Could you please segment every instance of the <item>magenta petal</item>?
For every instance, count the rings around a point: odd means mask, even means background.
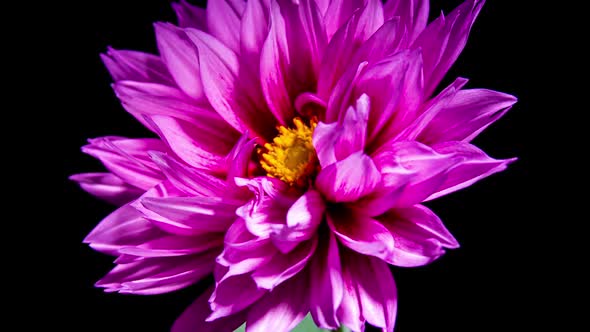
[[[259,289],[249,275],[239,275],[228,278],[217,284],[216,288],[209,300],[212,312],[206,320],[208,322],[213,321],[219,318],[229,316],[239,312],[248,307],[265,295],[268,291]]]
[[[381,181],[381,175],[370,157],[361,152],[356,152],[345,159],[333,164],[329,165],[321,170],[316,179],[316,189],[321,192],[328,201],[335,202],[351,202],[355,201],[361,197],[371,193]]]
[[[384,12],[386,19],[396,17],[400,17],[400,22],[405,28],[407,32],[409,41],[410,42],[414,41],[417,36],[423,31],[427,24],[429,11],[429,0],[388,0],[384,6]]]
[[[218,39],[226,45],[230,49],[237,53],[240,49],[240,35],[241,19],[246,7],[246,2],[242,0],[209,0],[207,3],[206,17],[207,15],[207,24],[210,34]]]
[[[504,115],[517,100],[514,96],[490,90],[480,89],[458,91],[448,103],[433,118],[419,135],[418,140],[427,144],[432,144],[447,141],[470,141],[491,124]]]
[[[196,168],[217,171],[224,168],[225,157],[237,139],[237,133],[233,131],[228,132],[226,124],[216,113],[212,112],[203,112],[203,116],[199,117],[199,121],[195,121],[191,123],[165,116],[152,116],[151,119],[154,128],[159,135],[170,147],[174,153],[188,164]]]
[[[168,85],[174,85],[173,81],[166,67],[158,56],[150,54],[135,51],[117,50],[109,47],[106,54],[101,54],[100,56],[112,77],[114,81],[127,80],[142,82],[150,82]]]
[[[248,314],[247,318],[246,331],[251,332],[284,331],[290,331],[302,321],[308,312],[309,308],[308,301],[309,296],[308,281],[307,275],[301,273],[279,286],[264,296],[260,301],[253,305]]]
[[[383,14],[381,2],[378,0],[367,0],[365,5],[354,13],[330,40],[323,58],[318,81],[318,87],[319,95],[324,95],[333,88],[338,80],[348,67],[357,65],[361,62],[352,62],[351,60],[356,51],[383,23]],[[344,7],[356,2],[345,0],[332,2],[333,6],[337,4],[344,3]],[[335,17],[326,17],[327,24]]]
[[[311,240],[301,243],[293,250],[286,254],[276,254],[266,265],[259,267],[256,271],[252,273],[252,277],[258,286],[260,288],[272,290],[301,271],[306,265],[315,251],[318,241],[317,237],[313,237]]]
[[[183,28],[196,28],[203,31],[207,31],[206,13],[205,9],[192,5],[185,0],[181,0],[177,4],[176,2],[170,3],[176,14],[179,26]]]
[[[204,87],[207,98],[219,115],[229,124],[243,134],[247,129],[253,134],[263,138],[271,137],[274,130],[274,120],[269,112],[258,108],[258,100],[253,100],[255,90],[249,91],[245,82],[240,82],[239,71],[239,61],[237,56],[234,52],[212,36],[194,29],[186,29],[187,36],[197,46],[201,68],[201,74],[204,81],[209,82]]]
[[[155,152],[151,152],[150,156],[166,176],[169,181],[177,188],[187,194],[191,195],[220,197],[224,196],[225,190],[227,186],[225,182],[200,170],[185,166],[174,158],[163,153]]]
[[[187,236],[169,235],[143,243],[135,247],[127,247],[120,250],[121,253],[131,255],[146,257],[168,257],[188,255],[202,252],[217,248],[221,248],[223,244],[223,237],[221,234],[208,233],[195,236]]]
[[[419,266],[427,264],[433,261],[439,257],[445,252],[444,248],[456,248],[460,246],[455,239],[444,226],[439,218],[431,211],[427,208],[421,205],[417,205],[413,207],[400,209],[393,209],[378,218],[390,231],[395,240],[395,246],[394,253],[388,263],[398,266],[409,267]]]
[[[95,284],[96,286],[105,288],[109,291],[117,291],[122,293],[126,293],[146,295],[159,294],[169,292],[189,286],[208,274],[212,272],[214,258],[218,251],[210,251],[202,254],[188,256],[156,258],[147,258],[126,264],[121,264],[117,266],[108,274]]]
[[[364,8],[366,1],[362,0],[344,0],[342,1],[331,1],[329,6],[327,8],[325,16],[326,26],[326,31],[329,39],[332,39],[336,32],[347,22],[357,9]],[[383,17],[382,10],[381,6],[381,17]]]
[[[248,133],[244,133],[226,157],[225,162],[226,163],[227,175],[226,179],[228,184],[235,185],[235,177],[243,178],[244,177],[248,177],[252,154],[256,146],[254,139],[250,140],[248,138]]]
[[[421,48],[424,56],[424,61],[425,95],[430,96],[439,83],[455,61],[465,46],[471,27],[485,2],[484,0],[468,0],[451,12],[449,16],[445,18],[443,15],[428,25],[425,30],[421,33],[412,45],[413,49]]]
[[[306,193],[301,196],[289,209],[286,216],[286,225],[289,232],[289,239],[302,241],[311,239],[323,219],[325,207],[325,203],[319,193],[313,189],[309,189]]]
[[[340,325],[337,317],[337,309],[342,301],[343,291],[343,285],[340,258],[337,241],[333,233],[329,231],[327,239],[323,238],[320,242],[317,250],[310,263],[310,312],[317,326],[326,329],[337,329]]]
[[[467,187],[480,180],[495,173],[505,170],[508,165],[516,160],[516,158],[506,159],[494,159],[488,156],[481,150],[470,144],[462,142],[445,142],[433,146],[437,153],[454,156],[457,158],[462,158],[455,166],[448,170],[444,182],[438,187],[436,192],[427,198],[428,201],[436,198]]]
[[[140,189],[147,190],[160,182],[163,178],[162,174],[154,163],[149,158],[148,151],[167,151],[165,145],[159,139],[131,139],[110,136],[112,137],[105,137],[90,139],[88,145],[82,147],[82,151],[100,160],[108,170],[126,182]]]
[[[245,313],[239,313],[210,322],[205,321],[206,317],[210,315],[211,311],[208,300],[213,291],[213,287],[211,287],[198,297],[177,319],[172,327],[171,332],[194,332],[198,330],[200,332],[210,332],[233,331],[239,327],[246,320]]]
[[[392,254],[394,246],[394,239],[389,231],[380,223],[375,219],[350,211],[343,210],[328,214],[327,221],[330,228],[336,235],[339,241],[347,247],[362,254],[374,256],[385,260],[389,260]]]
[[[352,64],[356,65],[364,61],[375,63],[390,55],[395,53],[404,48],[407,42],[407,37],[400,22],[400,18],[396,17],[384,22],[370,37],[370,38],[360,45],[351,60]]]
[[[70,176],[69,179],[77,182],[83,190],[91,194],[112,204],[120,206],[127,203],[141,195],[143,191],[136,187],[130,185],[117,176],[111,173],[83,173]]]
[[[162,231],[155,227],[147,220],[135,209],[128,204],[114,211],[100,222],[85,238],[84,242],[89,244],[93,249],[107,254],[116,255],[119,253],[119,249],[126,247],[133,247],[152,240],[160,238],[165,235]]]
[[[341,120],[337,123],[326,124],[322,122],[319,122],[313,134],[313,143],[321,166],[325,167],[338,161],[346,158],[353,153],[364,150],[367,131],[367,123],[370,107],[370,102],[367,96],[363,94],[356,102],[355,107],[349,107]]]
[[[200,101],[204,101],[204,95],[199,66],[199,61],[195,47],[186,36],[183,30],[167,23],[157,23],[154,25],[156,35],[157,45],[163,61],[166,65],[172,76],[182,91],[194,99]]]
[[[384,331],[392,331],[395,324],[397,309],[397,289],[394,280],[387,264],[380,260],[373,257],[362,256],[355,253],[347,252],[343,255],[344,264],[356,282],[356,286],[361,309],[361,313],[364,319],[371,324],[377,327],[381,327]]]
[[[337,318],[341,325],[343,325],[355,332],[361,332],[365,330],[365,319],[361,312],[361,306],[357,284],[357,279],[355,274],[354,276],[354,270],[356,267],[349,264],[344,259],[352,254],[354,254],[341,249],[341,260],[343,263],[342,269],[343,293],[342,300],[337,310]]]
[[[194,234],[214,232],[224,232],[236,218],[235,211],[241,202],[225,198],[211,197],[177,197],[155,198],[148,197],[139,199],[143,207],[165,218],[177,226],[187,228],[187,230]]]
[[[468,80],[464,78],[457,78],[455,81],[437,95],[422,106],[421,114],[410,124],[402,131],[391,140],[398,141],[405,141],[403,140],[414,141],[419,136],[430,123],[442,110],[446,108],[450,101],[452,101],[461,88],[466,84]],[[426,136],[425,139],[429,139]]]
[[[301,0],[297,4],[287,0],[272,0],[270,8],[270,30],[262,49],[260,60],[260,74],[263,93],[271,110],[281,125],[287,125],[294,114],[292,102],[300,94],[307,91],[315,85],[322,55],[327,44],[327,40],[321,14],[313,0]]]

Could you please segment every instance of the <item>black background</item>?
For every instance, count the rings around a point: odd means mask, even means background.
[[[443,84],[459,76],[470,78],[469,87],[487,88],[514,94],[520,100],[508,114],[478,137],[473,143],[495,158],[519,157],[518,161],[506,171],[484,180],[469,188],[428,204],[443,220],[462,245],[429,266],[411,269],[392,268],[399,290],[399,308],[396,332],[430,331],[530,330],[548,323],[548,316],[543,316],[550,291],[546,285],[547,273],[543,244],[552,241],[543,235],[542,216],[548,217],[550,207],[540,202],[551,182],[544,173],[541,150],[549,135],[541,123],[548,108],[548,77],[554,69],[550,62],[538,58],[548,56],[545,31],[547,26],[540,8],[526,6],[522,1],[488,1],[474,27],[467,46]],[[52,245],[38,247],[49,252],[48,258],[36,259],[34,276],[48,293],[36,293],[30,300],[32,306],[52,314],[46,324],[77,331],[165,331],[198,294],[202,284],[166,295],[136,296],[104,293],[92,285],[112,268],[112,258],[93,251],[80,241],[113,207],[86,194],[66,178],[73,173],[101,171],[101,164],[79,151],[87,138],[110,135],[142,137],[150,134],[123,110],[110,87],[111,80],[98,55],[110,47],[156,52],[152,22],[175,20],[168,1],[109,0],[81,3],[52,12],[50,26],[57,28],[51,35],[50,42],[37,35],[53,62],[47,64],[51,72],[44,88],[52,93],[43,103],[50,105],[54,147],[51,155],[43,159],[44,163],[59,167],[49,175],[57,189],[44,196],[50,218],[45,221]],[[434,1],[431,5],[431,19],[443,10],[447,13],[461,1]],[[39,147],[39,156],[48,152]]]

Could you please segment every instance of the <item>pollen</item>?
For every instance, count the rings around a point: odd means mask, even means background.
[[[318,121],[311,120],[309,125],[305,124],[300,118],[293,119],[293,128],[290,128],[282,126],[278,127],[279,134],[274,138],[272,143],[267,143],[259,151],[261,154],[260,163],[262,168],[266,171],[268,176],[280,179],[289,185],[302,187],[307,185],[309,179],[316,173],[318,166],[317,158],[312,141],[312,135]]]

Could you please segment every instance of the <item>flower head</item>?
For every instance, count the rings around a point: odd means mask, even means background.
[[[390,332],[394,327],[397,304],[396,286],[387,264],[410,267],[430,263],[458,244],[436,215],[421,203],[461,189],[505,168],[513,159],[497,161],[468,142],[512,107],[515,97],[484,89],[462,89],[468,80],[460,78],[437,94],[432,94],[463,48],[483,1],[467,0],[447,16],[442,16],[427,25],[429,1],[373,0],[210,0],[205,11],[183,1],[173,4],[180,26],[164,23],[154,24],[160,56],[111,49],[102,57],[114,80],[114,90],[125,108],[160,139],[98,138],[82,150],[101,160],[110,172],[81,174],[72,177],[88,192],[122,206],[99,224],[85,240],[96,250],[117,256],[117,266],[97,284],[109,291],[152,295],[182,288],[213,272],[216,283],[177,320],[172,331],[230,331],[246,321],[248,331],[280,331],[292,329],[308,312],[320,328],[335,329],[343,325],[355,331],[364,330],[365,321]]]

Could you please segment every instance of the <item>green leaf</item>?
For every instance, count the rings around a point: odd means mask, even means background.
[[[329,330],[321,329],[316,326],[312,319],[310,314],[308,314],[301,323],[294,328],[291,332],[329,332]],[[351,332],[347,327],[341,326],[340,328],[333,332]],[[233,332],[245,332],[245,324],[244,324]]]

